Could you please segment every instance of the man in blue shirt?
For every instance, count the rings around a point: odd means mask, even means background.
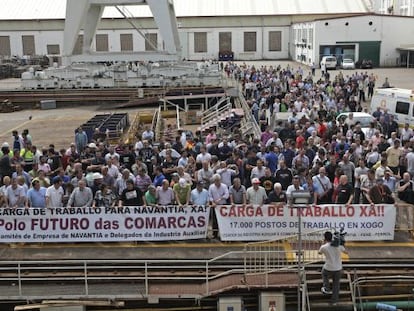
[[[40,181],[38,180],[33,180],[32,183],[32,188],[28,190],[27,195],[27,200],[26,207],[41,208],[45,208],[46,204],[46,188],[40,186]]]
[[[209,193],[204,187],[204,182],[202,181],[198,181],[200,182],[197,182],[196,188],[191,191],[191,195],[190,200],[193,205],[208,205],[209,203]]]

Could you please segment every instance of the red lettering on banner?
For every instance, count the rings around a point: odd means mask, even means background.
[[[375,217],[384,216],[384,211],[383,213],[384,207],[382,206],[361,206],[360,209],[360,217],[370,217],[374,216]]]
[[[284,216],[284,210],[283,206],[279,206],[269,205],[268,208],[268,216],[277,216],[281,217]]]
[[[260,206],[256,207],[256,208],[250,205],[246,206],[240,205],[236,206],[223,206],[220,208],[220,212],[221,216],[228,217],[248,217],[259,216],[263,216],[263,211],[261,207]]]
[[[355,210],[353,206],[308,206],[310,207],[303,208],[291,209],[291,215],[293,215],[293,210],[296,210],[296,215],[300,214],[304,217],[351,217],[355,215]]]

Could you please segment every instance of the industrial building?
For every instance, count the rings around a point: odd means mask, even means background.
[[[257,1],[249,0],[237,1],[173,0],[177,20],[182,58],[192,60],[215,59],[253,60],[266,59],[292,59],[308,65],[317,64],[323,55],[333,54],[350,57],[356,61],[365,58],[372,59],[375,66],[406,66],[414,43],[407,38],[414,38],[413,17],[390,15],[378,15],[374,12],[379,6],[376,1],[338,1],[334,3],[325,0],[311,1]],[[7,58],[11,56],[28,57],[35,55],[48,55],[52,62],[60,63],[63,53],[63,35],[65,20],[65,0],[56,1],[44,0],[34,2],[25,0],[15,1],[7,0],[5,4],[9,9],[0,13],[0,56]],[[110,52],[151,51],[165,48],[165,43],[152,17],[151,11],[146,6],[130,6],[124,14],[128,14],[128,20],[113,7],[106,8],[92,43],[92,50],[98,52]],[[81,30],[73,54],[83,53],[83,30]],[[141,34],[131,27],[131,23],[142,30]]]

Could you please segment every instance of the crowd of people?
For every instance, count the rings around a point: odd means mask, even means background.
[[[305,190],[311,192],[313,204],[335,203],[339,204],[364,203],[368,204],[393,203],[396,197],[408,203],[414,203],[413,177],[414,171],[414,132],[408,125],[401,130],[391,114],[379,109],[372,114],[376,118],[368,132],[362,131],[360,124],[353,119],[352,112],[344,121],[337,121],[336,116],[342,112],[364,111],[365,101],[369,99],[377,82],[374,73],[363,72],[337,73],[333,78],[328,71],[317,79],[312,71],[307,72],[302,68],[262,66],[257,68],[243,64],[228,63],[222,66],[225,73],[239,81],[242,86],[252,114],[262,129],[260,137],[243,133],[238,125],[224,131],[219,127],[188,135],[188,131],[178,129],[175,135],[169,135],[159,141],[154,140],[154,131],[148,127],[142,128],[134,144],[112,146],[108,144],[103,134],[90,141],[81,127],[77,131],[72,145],[58,151],[53,144],[39,151],[28,130],[12,132],[12,142],[1,145],[0,172],[2,184],[0,191],[1,207],[51,207],[72,206],[115,207],[145,205],[180,205],[263,204],[286,203],[292,191]],[[277,119],[278,112],[292,112],[286,123]]]

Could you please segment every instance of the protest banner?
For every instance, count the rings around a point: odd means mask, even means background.
[[[346,240],[354,241],[393,240],[396,211],[394,205],[348,205],[315,205],[297,208],[286,205],[240,206],[216,206],[216,213],[221,241],[254,241],[269,240],[298,234],[299,220],[299,212],[301,217],[302,233],[310,232],[323,229],[343,229],[347,233]]]
[[[137,206],[138,207],[108,208],[94,208],[88,207],[82,208],[22,209],[0,208],[0,239],[2,243],[33,242],[40,242],[44,243],[51,242],[104,242],[185,240],[206,238],[210,212],[210,208],[205,206],[188,206],[184,207],[174,206],[159,206],[155,207]]]

